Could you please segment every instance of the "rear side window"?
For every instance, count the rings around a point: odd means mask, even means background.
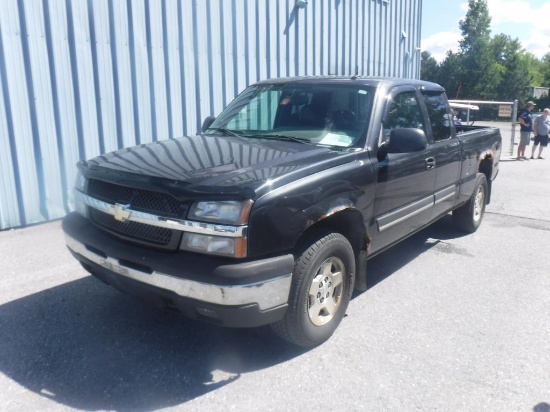
[[[428,113],[431,125],[434,141],[440,141],[450,139],[452,135],[451,130],[451,122],[452,116],[448,109],[448,104],[444,92],[422,92],[422,94]]]

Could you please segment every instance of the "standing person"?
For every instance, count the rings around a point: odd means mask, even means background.
[[[535,135],[534,142],[530,159],[534,159],[534,156],[537,145],[541,144],[540,145],[538,153],[538,159],[543,159],[541,155],[544,147],[547,147],[549,139],[550,127],[550,119],[548,116],[550,113],[550,109],[545,108],[541,116],[537,117],[534,122],[534,131]]]
[[[523,159],[527,160],[527,157],[525,157],[525,148],[529,145],[530,141],[530,137],[532,130],[532,124],[531,111],[535,108],[535,103],[531,101],[528,101],[525,106],[525,107],[518,117],[520,125],[520,140],[518,148],[517,156],[517,160]]]

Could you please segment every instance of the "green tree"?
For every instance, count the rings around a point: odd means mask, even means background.
[[[550,87],[550,53],[546,53],[540,60],[537,60],[538,66],[535,75],[534,85],[537,86]],[[550,96],[546,95],[539,99],[534,100],[536,101],[538,110],[541,110],[545,108],[550,108]]]
[[[524,51],[518,39],[513,39],[509,36],[502,34],[496,36],[491,40],[490,49],[490,57],[500,69],[500,77],[494,91],[494,99],[501,100],[510,100],[517,99],[524,100],[529,97],[529,94],[533,80],[533,75],[531,74],[530,67],[533,63],[532,56]]]
[[[461,52],[464,54],[469,52],[474,48],[477,41],[481,39],[488,40],[490,37],[490,29],[491,19],[488,12],[488,8],[486,0],[468,0],[468,11],[464,19],[459,22],[459,27],[461,30],[462,38],[459,43]]]
[[[541,83],[538,83],[535,85],[540,86],[546,86],[546,87],[550,86],[550,52],[544,55],[540,61],[540,64],[539,71],[541,79]]]
[[[421,78],[439,83],[445,88],[449,97],[456,99],[485,100],[501,100],[510,101],[516,98],[523,102],[532,99],[532,86],[550,86],[550,53],[546,54],[542,59],[538,59],[532,54],[523,49],[519,40],[506,35],[500,34],[491,39],[491,18],[488,12],[487,0],[469,0],[465,18],[459,22],[462,37],[459,43],[459,50],[456,54],[449,50],[445,59],[439,65],[428,52],[422,52],[421,71]],[[540,100],[539,107],[550,107],[550,98]]]
[[[462,55],[453,52],[449,50],[447,53],[446,57],[439,66],[437,82],[445,88],[447,95],[450,99],[462,99],[462,95],[461,90],[462,90],[461,71],[461,65]]]
[[[525,60],[528,67],[529,74],[532,79],[532,85],[541,86],[545,84],[544,73],[544,67],[543,58],[539,59],[531,53],[526,51],[523,51],[522,55]],[[550,64],[549,67],[550,70]]]
[[[495,83],[499,81],[503,71],[489,58],[488,54],[490,47],[490,25],[491,19],[488,12],[488,8],[486,0],[469,0],[467,13],[464,19],[459,22],[459,27],[461,30],[462,38],[459,43],[460,49],[460,66],[457,70],[459,74],[462,98],[471,99],[488,98],[494,91]]]
[[[438,64],[434,57],[427,51],[423,51],[421,54],[421,70],[420,75],[421,79],[433,82],[437,82],[439,69]]]

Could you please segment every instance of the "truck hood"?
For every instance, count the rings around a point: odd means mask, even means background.
[[[116,151],[99,156],[79,165],[85,176],[113,182],[119,184],[165,191],[177,196],[216,195],[227,195],[255,199],[267,192],[287,183],[323,170],[355,160],[355,152],[347,150],[339,150],[288,141],[226,136],[199,135],[194,137],[185,137],[142,145]]]

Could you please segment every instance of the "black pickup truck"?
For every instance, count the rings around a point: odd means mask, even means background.
[[[69,250],[91,274],[112,286],[193,318],[233,327],[252,327],[269,324],[280,337],[302,346],[314,346],[329,338],[342,320],[354,289],[366,290],[367,260],[452,211],[453,222],[462,230],[473,233],[481,223],[499,165],[501,138],[498,128],[454,125],[444,89],[433,83],[403,79],[369,78],[302,77],[262,81],[245,89],[217,118],[206,118],[201,135],[157,142],[111,152],[80,163],[74,195],[75,211],[64,218],[63,228]]]

